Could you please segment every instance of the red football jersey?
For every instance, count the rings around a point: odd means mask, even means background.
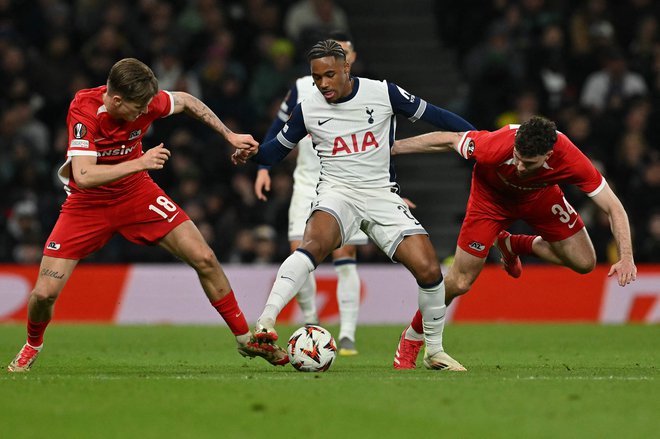
[[[105,185],[87,189],[82,189],[77,186],[74,178],[71,178],[71,158],[75,156],[88,155],[97,156],[97,164],[110,165],[138,158],[142,155],[142,138],[154,120],[171,115],[174,109],[172,93],[160,90],[149,104],[147,113],[140,115],[134,122],[115,119],[108,114],[102,98],[107,89],[106,85],[78,91],[71,103],[67,117],[68,141],[67,160],[57,173],[69,194],[83,194],[95,199],[114,199],[125,194],[142,181],[150,178],[145,170]]]
[[[513,152],[515,135],[519,125],[509,125],[496,131],[472,131],[465,133],[458,146],[458,151],[465,159],[475,159],[472,182],[472,191],[485,192],[491,196],[501,196],[508,200],[514,199],[518,200],[534,198],[545,188],[554,185],[566,183],[575,185],[589,196],[594,196],[605,187],[605,180],[587,157],[562,133],[557,132],[557,140],[553,148],[553,153],[544,164],[535,174],[522,178],[517,175]]]

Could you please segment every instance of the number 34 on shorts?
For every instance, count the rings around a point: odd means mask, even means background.
[[[562,223],[567,224],[569,229],[573,228],[577,222],[579,217],[576,211],[564,197],[562,197],[564,205],[556,204],[552,205],[551,209],[553,214],[557,216]],[[572,216],[575,219],[571,220]]]

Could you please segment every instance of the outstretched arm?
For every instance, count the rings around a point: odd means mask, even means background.
[[[392,155],[400,154],[421,153],[430,153],[447,152],[453,150],[457,150],[460,141],[463,137],[465,133],[459,132],[450,132],[437,131],[395,141],[391,152]]]
[[[233,146],[238,149],[247,149],[254,152],[258,147],[258,143],[250,134],[237,134],[231,131],[206,104],[197,98],[185,92],[172,92],[174,100],[174,106],[173,113],[178,113],[183,112],[201,121],[224,137]]]
[[[158,170],[163,168],[167,160],[169,160],[171,153],[162,143],[148,150],[138,158],[111,165],[101,164],[97,164],[97,157],[94,155],[76,155],[72,157],[71,168],[73,177],[78,187],[84,189],[96,187],[110,183],[141,171]]]
[[[592,198],[597,205],[608,215],[612,232],[616,242],[620,260],[611,267],[608,276],[617,275],[619,285],[624,286],[635,280],[637,272],[633,257],[631,234],[629,224],[628,217],[622,204],[607,183],[602,191]]]

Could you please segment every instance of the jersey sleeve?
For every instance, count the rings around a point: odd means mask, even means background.
[[[298,143],[301,140],[308,134],[304,121],[302,108],[300,104],[297,104],[293,110],[288,120],[284,126],[276,136],[277,140],[283,145],[292,150]]]
[[[485,164],[499,164],[506,158],[506,154],[502,145],[504,145],[500,131],[491,132],[489,131],[466,131],[458,143],[456,150],[463,158]],[[511,155],[513,148],[513,143],[511,138]]]
[[[171,115],[174,111],[174,98],[172,93],[164,90],[160,90],[154,97],[149,106],[149,113],[152,113],[152,117],[154,120],[159,118],[163,118]]]
[[[388,82],[387,84],[389,99],[394,113],[403,115],[413,122],[419,120],[426,110],[427,102],[420,98],[410,93],[393,83]]]
[[[86,114],[81,109],[76,106],[72,105],[69,111],[68,120],[68,142],[67,157],[80,156],[97,156],[95,138],[97,137],[98,125],[95,119]]]

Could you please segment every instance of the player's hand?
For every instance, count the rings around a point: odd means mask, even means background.
[[[618,284],[622,287],[636,280],[637,273],[637,269],[632,259],[633,258],[623,258],[611,267],[608,273],[608,277],[612,277],[615,273],[617,276]]]
[[[256,155],[257,150],[252,152],[247,149],[238,149],[231,155],[231,160],[234,165],[240,165],[245,164],[250,157]]]
[[[269,174],[269,170],[264,168],[258,170],[254,185],[254,190],[256,195],[259,200],[263,201],[267,201],[267,197],[264,193],[264,191],[269,193],[271,185],[271,179]]]
[[[165,148],[163,143],[162,143],[146,151],[140,158],[142,162],[144,170],[159,170],[163,168],[166,161],[170,158],[171,154],[169,150]]]
[[[259,144],[250,134],[240,134],[232,133],[226,138],[236,149],[252,151],[256,152],[258,148]]]
[[[409,199],[404,197],[402,197],[402,199],[406,205],[407,205],[409,209],[414,209],[418,206],[416,204]]]

